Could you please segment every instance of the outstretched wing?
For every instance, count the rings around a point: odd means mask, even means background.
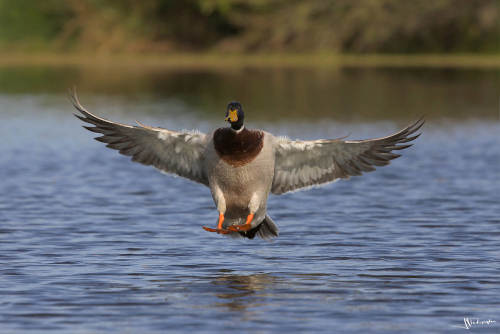
[[[345,141],[341,139],[305,141],[294,141],[282,138],[277,141],[275,152],[275,173],[271,193],[280,194],[311,186],[318,185],[334,181],[340,178],[348,178],[352,176],[375,170],[375,166],[383,166],[389,164],[390,160],[399,157],[399,154],[392,153],[393,150],[400,150],[411,146],[411,144],[404,144],[417,138],[420,134],[412,136],[425,122],[421,119],[413,124],[390,136],[376,139]]]
[[[132,126],[113,122],[99,117],[87,111],[80,103],[74,89],[69,95],[74,106],[82,115],[74,115],[82,120],[94,126],[84,126],[87,130],[104,135],[94,139],[107,144],[107,147],[118,150],[122,154],[132,157],[132,160],[146,165],[151,165],[162,171],[174,174],[202,184],[208,185],[208,180],[203,167],[204,153],[207,141],[206,135],[198,132],[177,132],[155,127],[146,126],[139,123],[139,126]]]

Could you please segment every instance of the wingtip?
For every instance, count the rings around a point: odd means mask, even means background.
[[[414,134],[419,130],[422,128],[425,123],[425,116],[421,116],[419,119],[410,125],[405,129],[405,142],[411,141],[417,138],[422,134],[420,133],[419,133],[412,137],[408,137],[413,134]]]
[[[77,96],[76,86],[72,86],[74,87],[68,89],[69,97],[70,101],[73,105],[75,109],[76,109],[82,114],[84,118],[78,117],[77,113],[75,116],[86,122],[94,124],[91,120],[97,118],[96,116],[87,111],[85,107],[80,103],[78,95]]]
[[[419,130],[426,122],[425,116],[421,116],[411,127],[413,131],[414,132]]]
[[[77,92],[76,86],[71,87],[73,88],[68,88],[68,97],[70,101],[77,110],[82,113],[84,109],[79,100]]]
[[[75,85],[71,86],[73,87],[68,88],[68,96],[70,100],[74,105],[76,103],[74,102],[78,100],[77,90]]]

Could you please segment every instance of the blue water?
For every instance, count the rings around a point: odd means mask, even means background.
[[[208,189],[131,162],[93,139],[93,134],[81,128],[63,94],[0,94],[0,333],[154,333],[173,332],[242,333],[290,332],[301,333],[361,332],[386,333],[463,332],[464,317],[496,320],[492,324],[473,327],[475,331],[494,333],[500,331],[500,123],[493,119],[429,119],[420,138],[393,163],[374,172],[319,188],[270,198],[268,211],[280,228],[280,236],[273,241],[232,239],[203,231],[202,225],[215,226],[217,214]],[[149,124],[178,129],[196,127],[206,131],[223,124],[220,120],[193,114],[185,104],[171,99],[129,99],[81,94],[83,103],[108,118],[130,123],[137,118]],[[257,124],[272,132],[306,138],[342,136],[352,132],[352,139],[386,135],[414,119],[383,119],[341,123],[334,119],[304,122],[259,120]]]

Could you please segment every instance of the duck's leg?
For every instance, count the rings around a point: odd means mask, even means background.
[[[215,232],[223,234],[227,234],[232,232],[230,231],[225,229],[224,230],[222,225],[224,220],[224,216],[222,212],[219,213],[219,218],[217,228],[215,229],[204,226],[203,225],[203,229],[209,232]]]
[[[224,196],[221,190],[217,185],[218,184],[214,184],[211,188],[213,198],[219,213],[219,218],[217,226],[217,228],[215,229],[204,226],[203,227],[206,231],[211,232],[215,232],[223,234],[227,234],[232,232],[228,230],[223,228],[224,216],[225,211],[226,213],[226,205]]]
[[[254,217],[254,215],[255,214],[251,213],[247,216],[246,222],[245,224],[239,225],[234,225],[228,226],[228,230],[235,232],[243,232],[247,231],[251,229],[251,223]]]

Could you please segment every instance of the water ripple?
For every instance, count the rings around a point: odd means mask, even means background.
[[[326,333],[366,331],[384,333],[454,332],[465,316],[500,321],[498,306],[500,266],[499,237],[500,210],[497,193],[500,188],[500,152],[489,148],[500,147],[499,124],[463,124],[451,135],[445,136],[431,127],[412,149],[390,166],[365,176],[311,191],[270,198],[269,209],[281,229],[281,236],[272,242],[227,239],[204,232],[200,226],[215,223],[217,215],[208,190],[176,178],[168,178],[145,167],[136,165],[91,141],[87,133],[76,133],[79,123],[45,109],[46,117],[40,120],[34,112],[23,119],[33,136],[16,137],[20,124],[9,118],[11,130],[2,124],[3,134],[0,193],[0,332],[103,332],[107,333],[185,331],[225,333],[282,331]],[[51,125],[62,117],[70,126],[53,129]],[[359,125],[368,132],[380,132],[380,125]],[[480,329],[484,332],[498,332],[497,326]],[[32,105],[21,100],[21,109]],[[60,138],[73,138],[71,144]]]

